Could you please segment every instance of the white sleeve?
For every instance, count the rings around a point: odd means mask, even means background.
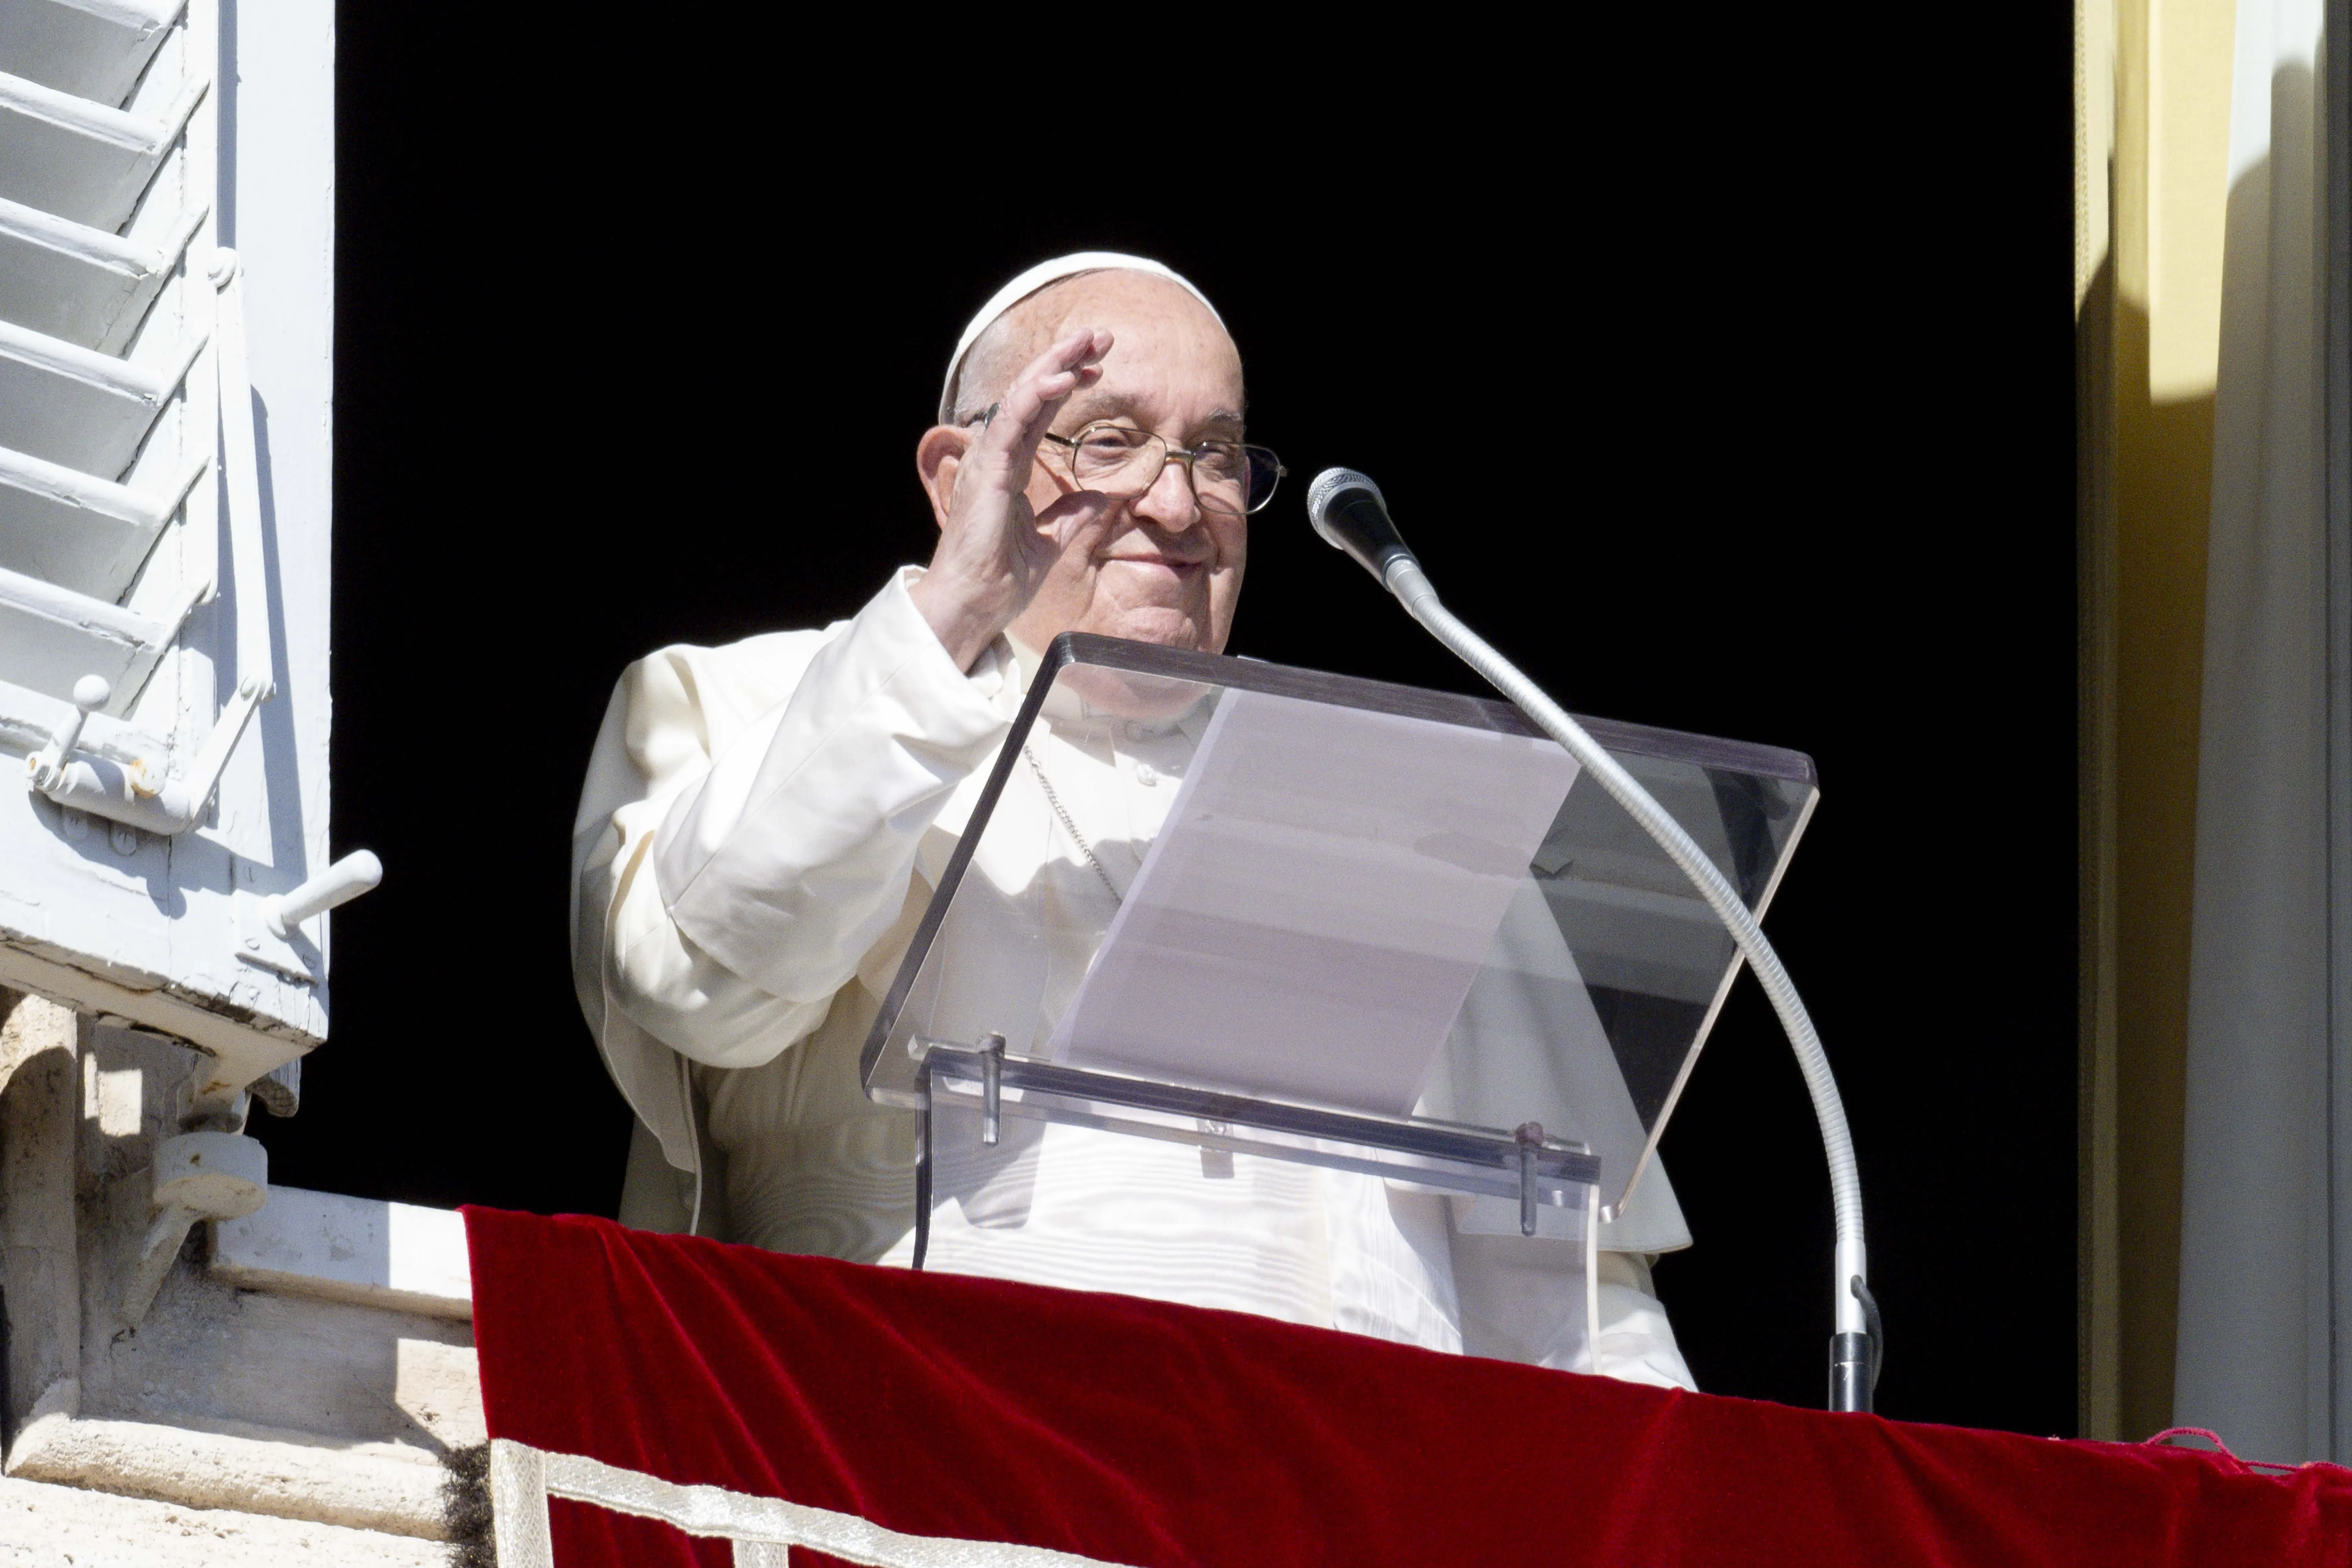
[[[806,647],[823,634],[796,634],[724,649],[667,647],[630,666],[614,691],[593,751],[574,832],[572,955],[580,1004],[625,1094],[667,1149],[688,1137],[678,1104],[677,1052],[714,1066],[747,1066],[767,1059],[821,1024],[825,1006],[784,1003],[724,969],[678,932],[663,905],[650,860],[655,833],[678,794],[709,770],[710,736],[745,728],[758,717],[737,712],[746,700],[775,707],[806,662]],[[760,692],[751,672],[768,675],[772,692]]]
[[[611,921],[608,971],[614,980],[613,1001],[633,1022],[684,1056],[713,1067],[730,1068],[758,1066],[816,1030],[829,1011],[831,997],[798,1002],[774,996],[728,970],[680,932],[663,910],[651,870],[640,863],[625,875]]]
[[[708,767],[675,792],[636,868],[608,938],[634,1018],[682,1053],[719,1066],[745,1066],[767,1059],[821,1024],[833,996],[902,913],[921,838],[958,785],[991,757],[1008,726],[1000,701],[1010,656],[992,648],[969,676],[958,668],[908,598],[905,573],[821,645],[791,690],[712,752]]]

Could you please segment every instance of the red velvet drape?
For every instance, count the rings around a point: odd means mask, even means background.
[[[1123,1298],[866,1267],[625,1230],[606,1222],[468,1210],[477,1331],[490,1433],[651,1474],[849,1512],[908,1534],[1031,1543],[1141,1568],[1473,1563],[2116,1565],[2352,1563],[2352,1472],[2318,1465],[2276,1478],[2199,1451],[2079,1443],[1823,1414],[1456,1357],[1248,1317]],[[730,1562],[727,1545],[583,1505],[558,1503],[553,1518],[561,1567]]]

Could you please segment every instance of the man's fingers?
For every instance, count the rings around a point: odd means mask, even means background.
[[[1076,391],[1100,379],[1100,363],[1113,345],[1112,334],[1103,330],[1084,327],[1065,336],[1024,367],[1015,380],[982,439],[993,447],[1009,459],[1033,452],[1061,404]]]
[[[1017,375],[1001,414],[1011,416],[1016,425],[1026,425],[1076,389],[1099,376],[1099,363],[1112,346],[1111,333],[1089,328],[1072,332],[1047,349]]]
[[[1113,342],[1112,334],[1103,329],[1079,328],[1069,333],[1041,354],[1024,372],[1024,375],[1042,370],[1074,370],[1083,365],[1096,363],[1108,353]]]

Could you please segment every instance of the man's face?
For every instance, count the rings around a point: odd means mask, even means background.
[[[1025,646],[1039,651],[1064,631],[1079,631],[1209,652],[1222,652],[1230,633],[1246,559],[1246,519],[1201,509],[1182,464],[1171,461],[1143,493],[1114,501],[1111,527],[1089,548],[1078,543],[1066,552],[1009,631]],[[1244,382],[1238,353],[1213,316],[1184,289],[1149,274],[1108,271],[1080,276],[1021,303],[1008,321],[1037,352],[1068,330],[1092,325],[1115,334],[1099,382],[1076,393],[1052,423],[1052,433],[1067,437],[1097,421],[1111,420],[1159,434],[1173,447],[1243,438]],[[1047,441],[1031,478],[1027,499],[1040,515],[1075,489],[1063,447]]]

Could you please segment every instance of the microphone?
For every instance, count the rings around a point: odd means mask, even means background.
[[[1330,468],[1318,474],[1309,487],[1306,502],[1314,529],[1328,544],[1348,553],[1388,586],[1391,565],[1400,560],[1419,564],[1389,514],[1381,490],[1367,475],[1346,468]]]
[[[1306,500],[1316,532],[1370,571],[1427,631],[1496,688],[1576,760],[1640,825],[1688,879],[1725,926],[1776,1009],[1811,1092],[1830,1169],[1835,1231],[1833,1272],[1834,1329],[1831,1349],[1831,1408],[1843,1411],[1870,1411],[1885,1334],[1868,1289],[1862,1195],[1851,1134],[1830,1064],[1808,1011],[1756,918],[1717,865],[1643,785],[1526,675],[1445,608],[1390,517],[1381,490],[1368,476],[1335,467],[1316,476]]]

